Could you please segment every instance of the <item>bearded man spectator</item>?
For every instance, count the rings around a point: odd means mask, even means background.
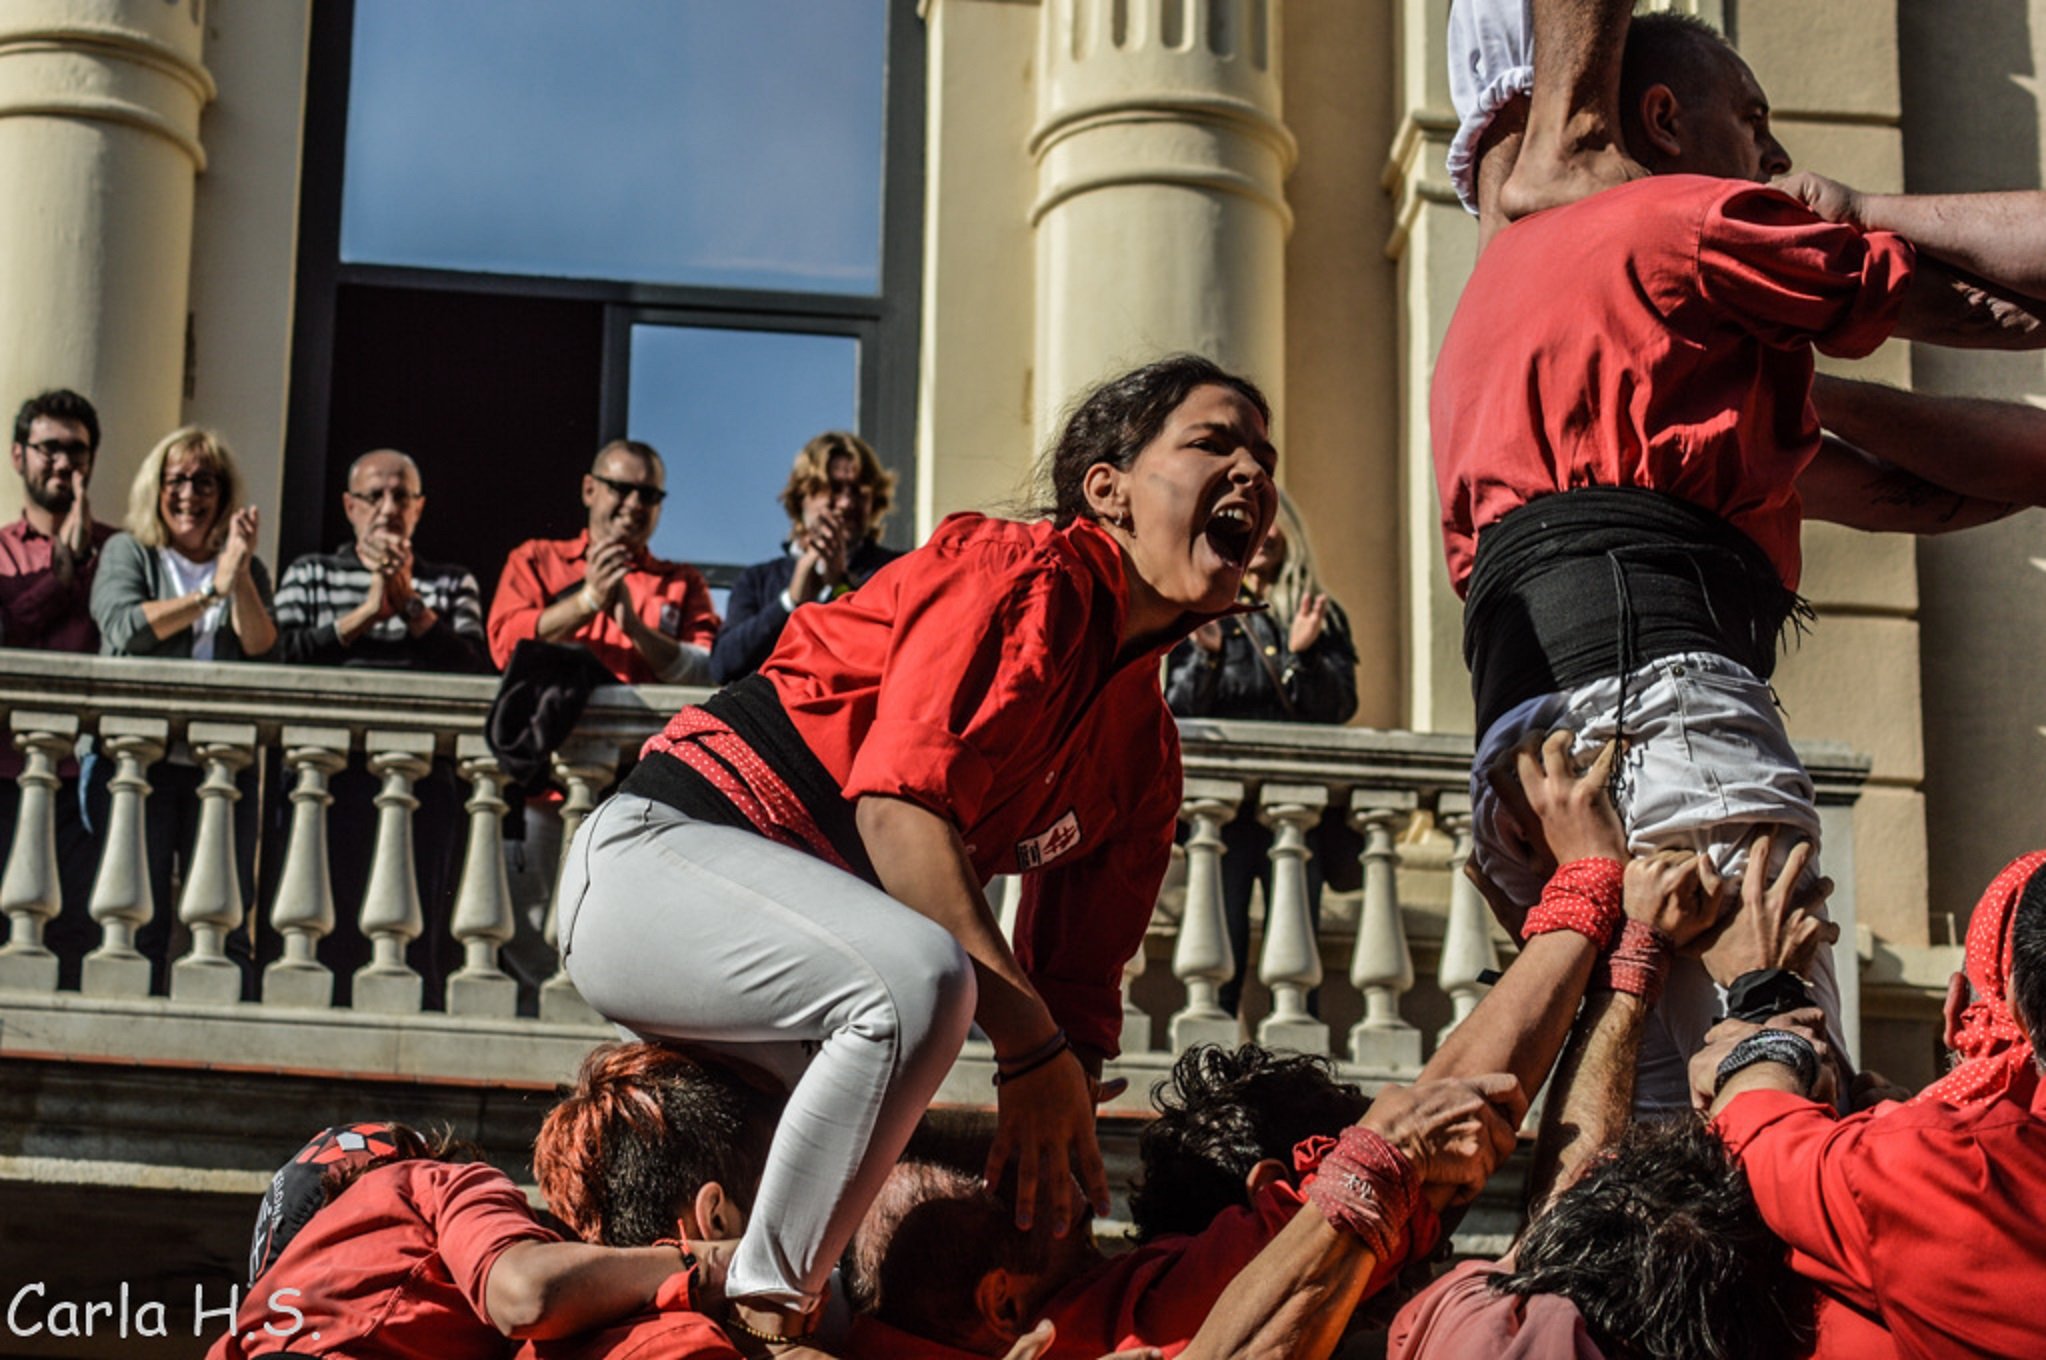
[[[797,455],[779,502],[791,520],[791,535],[780,555],[746,569],[732,589],[726,618],[711,654],[712,678],[721,685],[751,674],[767,659],[791,613],[805,604],[829,601],[859,586],[900,553],[878,542],[895,481],[868,443],[852,433],[831,430],[810,440]]]
[[[350,467],[342,505],[355,537],[331,553],[302,555],[287,568],[273,601],[280,640],[273,659],[289,663],[463,672],[489,671],[478,583],[468,568],[415,560],[412,542],[426,503],[416,461],[398,450],[382,449],[361,455]]]
[[[0,643],[11,647],[97,655],[100,636],[87,607],[101,546],[117,529],[93,518],[87,492],[101,432],[95,408],[83,395],[56,388],[26,400],[16,415],[10,460],[23,483],[24,505],[21,517],[0,530]],[[98,857],[98,841],[81,814],[78,761],[67,757],[59,767],[60,786],[55,801],[61,908],[46,928],[45,943],[59,957],[60,987],[76,987],[84,954],[97,944],[98,932],[88,915],[89,895]],[[19,805],[18,779],[24,758],[11,744],[0,750],[0,863],[11,846]]]
[[[720,627],[706,581],[692,566],[656,559],[647,550],[666,498],[664,465],[656,449],[643,442],[619,439],[604,446],[582,479],[581,495],[588,519],[583,532],[567,540],[530,540],[516,547],[507,559],[492,604],[487,629],[493,662],[504,668],[518,642],[530,638],[583,645],[623,683],[705,683],[709,677],[710,649]]]

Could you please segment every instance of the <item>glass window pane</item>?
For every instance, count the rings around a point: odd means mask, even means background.
[[[340,253],[344,261],[567,277],[871,294],[878,291],[886,0],[356,0]]]
[[[813,436],[829,429],[856,430],[858,341],[849,337],[640,324],[632,327],[628,427],[630,436],[650,443],[663,454],[670,493],[650,548],[658,556],[683,562],[746,565],[773,557],[788,534],[788,520],[778,501],[797,450]]]

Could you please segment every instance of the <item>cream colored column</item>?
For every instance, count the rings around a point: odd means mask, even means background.
[[[1044,0],[1037,122],[1030,147],[1038,162],[1037,196],[1030,213],[1036,233],[1037,318],[1034,406],[1037,443],[1046,443],[1066,402],[1104,377],[1175,351],[1197,351],[1261,383],[1279,409],[1284,379],[1284,243],[1292,221],[1281,186],[1297,155],[1294,138],[1281,121],[1278,30],[1281,0]]]
[[[203,0],[8,0],[0,9],[0,182],[9,186],[6,230],[0,233],[0,405],[11,406],[38,389],[63,384],[87,394],[102,413],[102,450],[96,478],[102,504],[118,507],[126,482],[151,443],[180,422],[195,177],[206,159],[198,137],[201,108],[215,96],[215,83],[202,64]],[[13,518],[21,501],[18,479],[0,477],[0,518]]]

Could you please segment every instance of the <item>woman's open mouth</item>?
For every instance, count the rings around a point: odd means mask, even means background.
[[[1250,508],[1239,505],[1225,505],[1216,509],[1204,530],[1204,535],[1211,548],[1226,565],[1240,570],[1247,565],[1255,538],[1255,526]]]

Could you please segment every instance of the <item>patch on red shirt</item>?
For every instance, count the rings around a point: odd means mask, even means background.
[[[1075,810],[1069,810],[1045,832],[1017,844],[1016,854],[1019,871],[1028,871],[1050,863],[1075,846],[1082,836]]]
[[[659,631],[666,636],[679,639],[682,635],[684,624],[684,614],[679,604],[671,601],[663,603],[659,624]]]

